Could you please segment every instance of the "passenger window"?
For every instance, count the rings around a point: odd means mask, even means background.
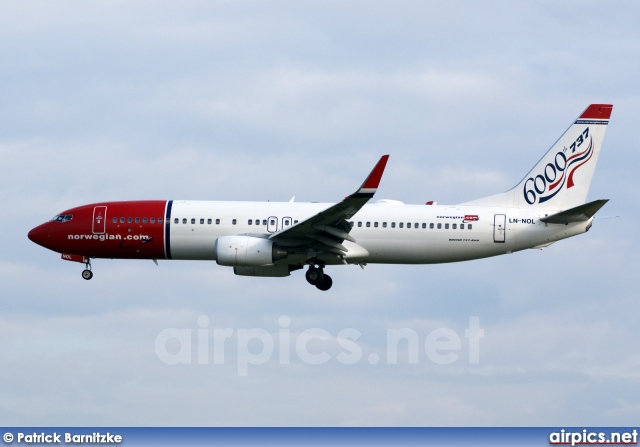
[[[143,218],[143,222],[145,225],[148,221],[148,220],[145,216],[145,218]]]
[[[370,222],[366,222],[366,227],[370,227]]]
[[[472,224],[468,224],[468,227],[467,227],[470,231],[472,228]]]
[[[447,222],[445,225],[445,229],[449,229],[449,225]]]
[[[217,225],[220,224],[220,219],[216,219],[215,222]]]
[[[441,229],[442,228],[442,224],[440,223],[437,224],[437,229]]]
[[[374,227],[377,228],[378,226],[378,222],[374,222]]]
[[[267,225],[267,220],[265,219],[262,220],[262,225],[266,225],[265,226]]]
[[[395,228],[396,224],[397,223],[393,222],[391,224],[391,228]]]
[[[465,228],[465,224],[463,223],[461,224],[460,225],[460,229],[464,229]]]
[[[362,227],[362,223],[360,220],[357,225],[358,227]]]
[[[411,228],[411,223],[409,223],[411,222],[407,223],[407,228]]]
[[[150,218],[150,223],[153,224],[155,223],[155,218]]]
[[[434,229],[434,223],[430,223],[429,226],[430,229]]]
[[[210,218],[207,219],[207,224],[210,224],[208,225],[212,224],[212,219]]]
[[[140,223],[140,218],[138,217],[135,218],[135,223]]]
[[[452,224],[452,229],[457,229],[457,224],[453,223],[455,224]]]
[[[112,223],[117,223],[118,219],[117,217],[114,217],[112,221],[114,222]]]
[[[294,224],[297,224],[298,222],[298,220],[294,220]],[[353,222],[351,222],[351,226],[353,226]]]
[[[260,219],[255,219],[255,225],[260,225]]]
[[[123,217],[120,218],[120,223],[125,223],[125,218]]]
[[[270,219],[270,225],[275,225],[275,220],[274,219]]]
[[[232,222],[233,225],[236,225],[237,221],[237,219],[233,219]]]
[[[425,229],[426,229],[426,223],[422,223],[422,228]]]
[[[249,219],[248,221],[248,225],[252,225],[252,219]]]
[[[417,223],[415,223],[414,226],[414,228],[418,229],[419,228],[419,224]]]
[[[385,222],[383,222],[382,225],[383,228],[386,228],[387,227],[387,223]]]
[[[200,220],[200,224],[204,224],[204,218],[201,218]]]
[[[187,224],[187,219],[185,218],[184,217],[182,223],[185,224]]]
[[[179,219],[177,218],[174,219],[174,224],[179,224]]]
[[[399,228],[403,228],[403,224],[404,226],[403,222],[400,222],[399,224]]]
[[[132,218],[130,217],[128,218],[127,219],[127,223],[132,223]]]
[[[196,219],[195,218],[191,218],[191,224],[195,224],[196,223]]]
[[[158,224],[162,224],[163,218],[158,218]]]

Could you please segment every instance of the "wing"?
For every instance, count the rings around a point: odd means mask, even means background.
[[[289,252],[307,253],[309,258],[313,258],[322,253],[329,253],[343,258],[349,252],[367,253],[363,248],[355,245],[355,239],[349,235],[351,226],[348,220],[360,210],[374,195],[377,189],[388,160],[389,156],[384,154],[380,159],[360,188],[340,202],[301,222],[271,235],[269,238],[280,246],[289,248]]]

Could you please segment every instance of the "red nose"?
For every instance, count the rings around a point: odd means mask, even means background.
[[[33,242],[44,247],[47,247],[47,242],[50,236],[50,231],[49,233],[47,226],[47,222],[31,230],[28,234],[28,238]]]

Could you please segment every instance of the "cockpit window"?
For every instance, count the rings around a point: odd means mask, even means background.
[[[61,223],[70,221],[73,217],[73,215],[69,214],[67,215],[58,215],[51,219],[51,221],[61,222]]]

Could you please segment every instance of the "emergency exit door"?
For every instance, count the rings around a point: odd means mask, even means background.
[[[267,224],[267,231],[271,233],[277,232],[278,230],[278,217],[272,216],[271,215],[268,219]]]

